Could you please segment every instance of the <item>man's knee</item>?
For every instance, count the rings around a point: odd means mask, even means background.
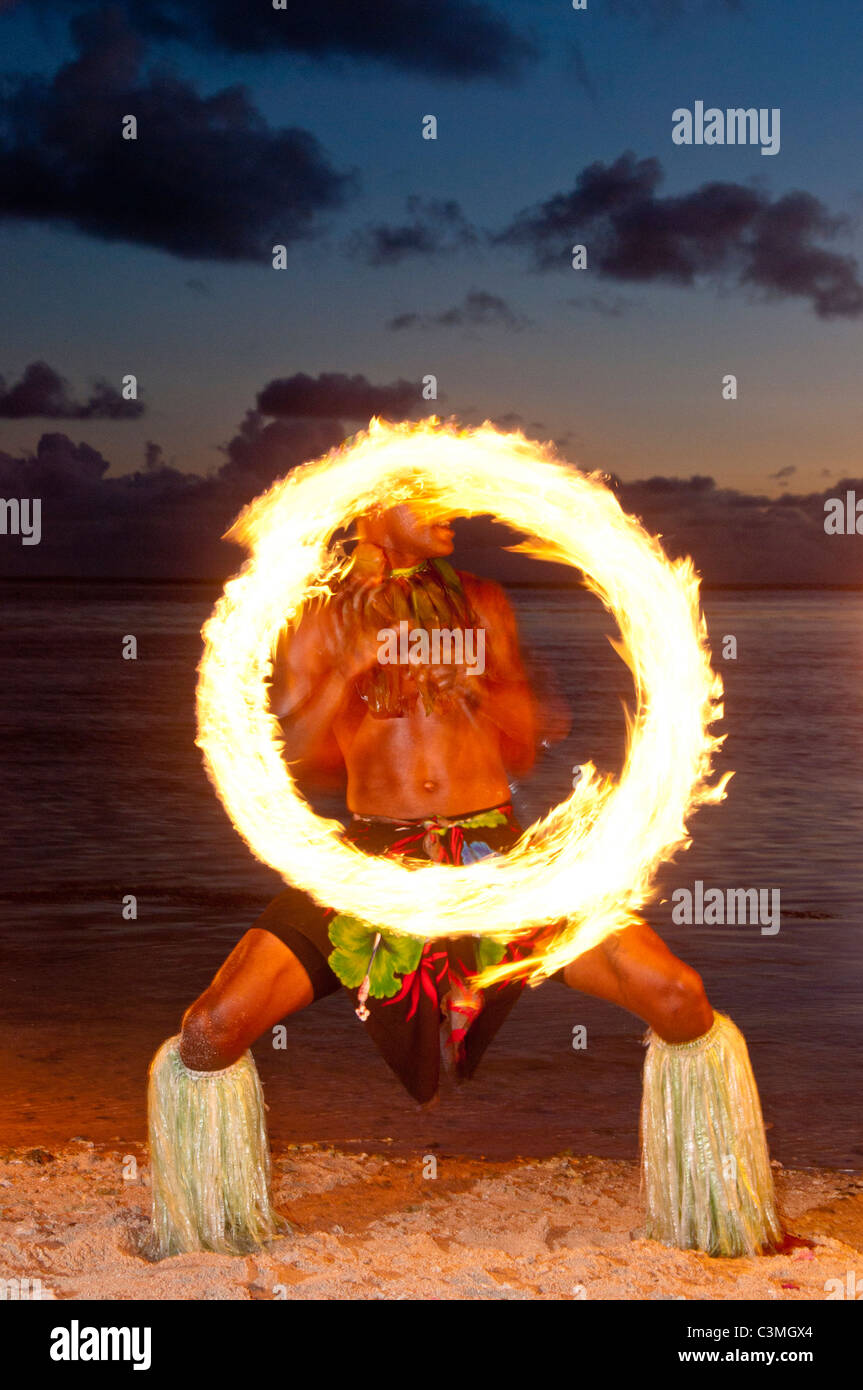
[[[662,1037],[671,1042],[687,1041],[700,1036],[710,1029],[713,1019],[713,1012],[706,995],[702,980],[698,972],[682,962],[676,962],[675,967],[663,984],[657,1004],[656,1017],[651,1021],[654,1029]]]
[[[183,1063],[192,1070],[209,1071],[218,1070],[228,1066],[237,1060],[237,1048],[232,1042],[232,1029],[221,1011],[213,1007],[206,993],[186,1011],[182,1023],[180,1053]]]

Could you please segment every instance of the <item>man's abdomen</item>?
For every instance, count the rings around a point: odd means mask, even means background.
[[[458,712],[425,715],[419,710],[399,719],[379,720],[366,715],[343,750],[348,773],[347,800],[349,809],[361,815],[416,818],[435,813],[448,817],[497,804],[510,798],[507,776],[501,757],[497,732],[492,724]]]

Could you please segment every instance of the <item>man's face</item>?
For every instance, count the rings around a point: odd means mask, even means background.
[[[423,558],[448,555],[453,552],[453,531],[448,519],[439,519],[433,522],[423,518],[422,514],[410,504],[402,504],[387,511],[387,530],[394,549],[415,554]]]

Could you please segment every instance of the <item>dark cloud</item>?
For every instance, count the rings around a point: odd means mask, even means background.
[[[124,399],[116,387],[103,380],[96,381],[86,402],[75,401],[70,394],[69,383],[45,362],[33,362],[25,368],[20,381],[7,387],[4,379],[0,376],[0,418],[14,419],[31,418],[76,419],[136,419],[145,411],[142,401]]]
[[[829,215],[821,202],[809,193],[797,191],[764,205],[753,229],[747,256],[743,258],[742,281],[777,295],[800,295],[810,298],[819,317],[856,316],[863,312],[863,289],[857,276],[857,261],[851,256],[841,256],[812,245],[813,237],[830,237],[845,227],[845,219]]]
[[[828,536],[824,530],[824,498],[843,495],[850,488],[863,498],[863,480],[845,480],[821,492],[775,498],[718,487],[711,476],[697,475],[685,479],[661,476],[626,482],[610,476],[608,480],[626,513],[640,518],[649,533],[660,536],[663,549],[673,558],[690,555],[707,585],[791,586],[863,585],[863,550],[858,536]],[[512,544],[512,536],[486,518],[456,523],[460,562],[464,567],[510,582],[556,581],[564,584],[574,582],[573,570],[560,566],[543,567],[526,557],[502,552],[500,547]]]
[[[113,477],[102,453],[61,433],[43,434],[34,453],[16,457],[0,451],[0,496],[41,499],[41,540],[38,546],[23,546],[11,536],[0,537],[0,575],[223,579],[239,568],[242,557],[236,547],[220,539],[245,504],[298,463],[313,458],[344,440],[345,432],[337,422],[275,422],[266,426],[250,412],[237,437],[224,447],[225,465],[208,477],[192,474],[165,463],[160,445],[147,441],[143,469]]]
[[[416,328],[424,326],[428,321],[427,317],[415,312],[406,312],[396,316],[387,322],[387,326],[390,330],[397,331]]]
[[[235,437],[222,449],[227,458],[219,473],[221,480],[235,481],[244,486],[253,485],[250,497],[305,461],[322,455],[343,442],[346,433],[338,419],[267,420],[259,411],[248,411]]]
[[[343,441],[345,429],[337,420],[269,421],[250,411],[234,439],[224,448],[225,464],[209,478],[187,473],[165,463],[158,444],[147,442],[145,467],[129,475],[111,476],[105,456],[89,445],[56,433],[43,435],[34,454],[16,458],[0,452],[0,496],[42,499],[42,539],[38,546],[22,546],[12,535],[0,539],[0,573],[7,575],[48,575],[225,579],[242,561],[237,549],[219,540],[243,505],[299,462],[320,456]],[[828,536],[824,530],[824,501],[852,490],[863,498],[863,479],[844,479],[823,491],[772,498],[718,487],[710,476],[695,475],[688,479],[660,476],[630,482],[608,479],[626,512],[638,517],[672,557],[691,555],[707,584],[799,585],[863,584],[863,549],[858,536]],[[486,520],[459,522],[459,564],[504,580],[573,579],[572,572],[499,551],[512,540]],[[515,413],[498,421],[502,427],[514,428],[524,423]]]
[[[16,544],[7,536],[0,552],[0,572],[6,575],[193,578],[228,573],[229,566],[218,539],[229,521],[227,499],[219,496],[216,483],[160,465],[119,477],[108,477],[108,460],[84,442],[76,444],[65,434],[44,434],[34,454],[16,458],[0,452],[0,495],[41,499],[41,542],[32,548]]]
[[[111,476],[108,459],[85,442],[76,443],[62,433],[43,434],[34,453],[16,457],[0,451],[0,497],[40,498],[42,503],[42,539],[38,546],[22,546],[12,537],[0,537],[0,574],[188,578],[224,578],[239,567],[242,559],[236,547],[220,540],[243,506],[299,464],[321,456],[342,443],[351,430],[344,422],[387,412],[401,417],[420,404],[419,387],[405,381],[375,387],[364,377],[332,373],[315,378],[301,375],[268,385],[260,395],[280,395],[288,418],[269,419],[262,411],[248,410],[236,433],[221,449],[223,461],[208,477],[190,473],[165,460],[160,444],[146,440],[143,467],[129,474]]]
[[[164,71],[143,75],[141,48],[117,10],[81,15],[72,25],[80,52],[49,81],[37,76],[10,81],[0,120],[0,217],[65,224],[101,238],[155,247],[189,259],[270,261],[273,244],[289,244],[315,233],[319,214],[340,207],[355,184],[352,176],[335,171],[315,138],[306,129],[270,129],[242,87],[234,86],[203,97],[189,84]],[[127,114],[137,117],[138,139],[122,139],[122,121]]]
[[[507,431],[524,430],[525,426],[525,419],[519,412],[509,411],[492,418],[491,423],[501,430]],[[542,431],[542,425],[538,422],[531,422],[531,428],[535,429],[538,433]]]
[[[437,327],[478,327],[492,325],[517,331],[529,325],[530,320],[512,310],[503,298],[484,291],[469,291],[461,303],[437,314],[428,315],[415,312],[398,315],[388,322],[387,327],[395,331],[407,329]]]
[[[496,6],[473,0],[401,0],[287,0],[283,9],[275,10],[271,0],[248,5],[239,0],[120,0],[135,30],[157,39],[179,39],[194,45],[237,53],[266,55],[291,51],[317,60],[348,59],[380,62],[388,66],[455,79],[511,77],[536,56],[534,45],[511,26]],[[84,0],[48,0],[64,12]]]
[[[399,225],[375,224],[354,232],[348,240],[346,248],[349,254],[360,258],[374,267],[394,265],[407,258],[418,256],[428,257],[476,246],[479,240],[479,233],[466,219],[456,200],[426,200],[416,194],[405,200],[410,221]]]
[[[588,246],[588,267],[599,276],[626,282],[664,281],[689,286],[702,277],[723,277],[773,296],[809,298],[818,316],[857,316],[863,312],[863,287],[858,278],[856,260],[816,246],[816,240],[834,236],[845,225],[810,194],[798,190],[772,201],[763,191],[733,183],[707,183],[685,195],[660,197],[656,191],[664,175],[657,159],[638,159],[629,151],[610,165],[597,162],[584,169],[570,192],[556,194],[539,205],[521,212],[493,241],[527,251],[538,270],[570,267],[570,247],[580,239]]]
[[[779,482],[786,482],[798,471],[795,465],[786,465],[781,467],[773,473],[768,474],[769,479]]]
[[[855,317],[863,313],[863,291],[855,259],[819,246],[846,228],[845,219],[833,215],[811,194],[797,190],[772,200],[764,191],[734,183],[709,182],[684,195],[662,197],[657,191],[664,174],[657,158],[638,159],[629,151],[610,164],[596,162],[582,170],[571,192],[558,194],[522,212],[500,233],[479,232],[456,201],[437,202],[414,196],[407,201],[409,220],[401,224],[376,224],[357,231],[347,241],[347,251],[374,266],[391,266],[411,257],[427,258],[485,244],[510,246],[528,253],[537,270],[569,269],[572,244],[581,240],[588,248],[588,269],[601,277],[628,283],[659,281],[688,286],[706,278],[734,283],[770,297],[808,298],[819,317]],[[398,330],[440,322],[417,315],[399,315],[388,326]],[[618,312],[612,302],[590,297],[570,302],[596,312]]]
[[[100,452],[83,442],[76,445],[63,433],[48,433],[42,435],[35,454],[16,459],[0,451],[0,490],[3,496],[23,496],[36,497],[45,494],[60,496],[69,493],[86,493],[102,481],[110,465]]]
[[[717,487],[713,478],[696,474],[689,479],[659,477],[616,485],[619,499],[626,511],[640,517],[649,531],[662,536],[662,546],[674,557],[690,554],[707,582],[730,584],[863,584],[863,558],[855,537],[828,536],[824,530],[824,500],[837,493],[835,487],[823,492],[795,495],[786,493],[779,499]]]
[[[343,419],[368,421],[373,415],[401,418],[413,414],[423,406],[420,384],[401,379],[386,385],[373,385],[363,374],[323,373],[315,378],[300,372],[291,377],[276,379],[263,388],[257,398],[258,409],[263,415],[339,420]]]

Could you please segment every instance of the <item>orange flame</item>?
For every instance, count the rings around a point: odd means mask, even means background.
[[[556,458],[552,449],[487,424],[467,431],[434,419],[392,425],[374,418],[367,429],[320,459],[296,469],[246,508],[227,534],[252,552],[240,574],[229,582],[203,632],[205,648],[198,681],[198,738],[208,773],[236,828],[256,855],[321,903],[383,928],[428,938],[480,933],[511,941],[543,924],[561,924],[543,951],[517,964],[490,968],[480,983],[522,973],[535,984],[631,922],[649,897],[658,866],[689,843],[686,819],[702,804],[722,801],[731,772],[710,786],[713,759],[724,738],[708,731],[722,715],[720,676],[713,671],[692,560],[671,561],[635,518],[627,516],[599,475],[586,475]],[[602,777],[590,763],[572,795],[529,829],[508,854],[461,867],[400,863],[368,856],[342,839],[340,824],[317,817],[297,789],[280,753],[280,727],[268,710],[265,684],[277,635],[344,562],[331,546],[332,535],[361,513],[420,497],[433,510],[468,516],[489,513],[531,537],[516,549],[576,567],[618,622],[621,638],[614,646],[632,673],[636,701],[621,778]]]

